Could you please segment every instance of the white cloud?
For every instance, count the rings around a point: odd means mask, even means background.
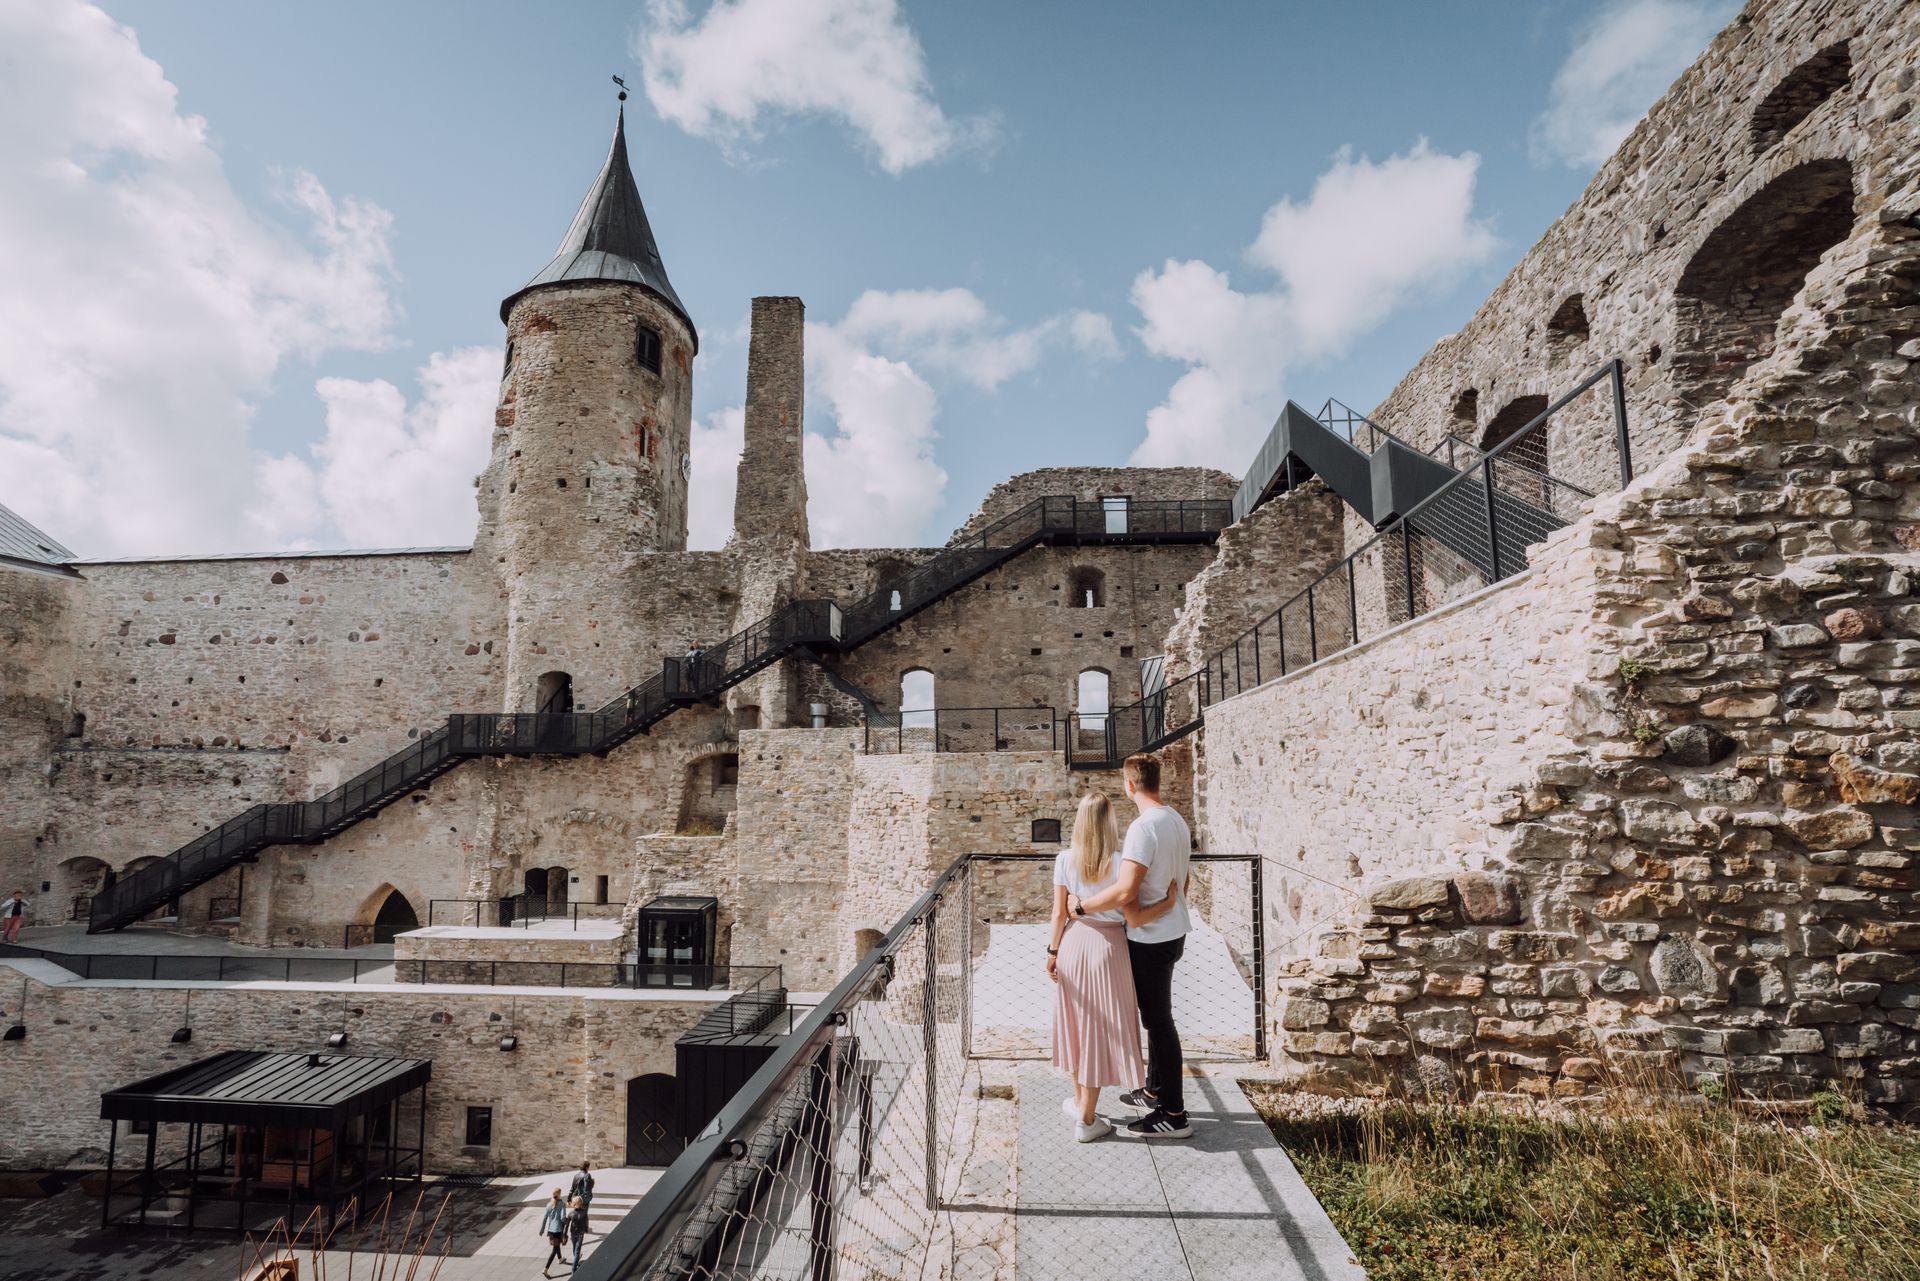
[[[934,460],[938,398],[931,384],[906,362],[877,354],[830,325],[808,325],[806,337],[811,398],[823,403],[834,423],[833,435],[807,432],[805,448],[811,535],[817,547],[909,545],[925,536],[927,520],[943,499],[947,474]]]
[[[1104,316],[1086,311],[1064,312],[1024,328],[1012,329],[969,289],[951,288],[940,290],[865,291],[857,298],[836,330],[846,337],[991,391],[1014,376],[1033,370],[1050,350],[1068,349],[1093,358],[1114,359],[1119,353],[1110,321]]]
[[[487,463],[502,357],[498,348],[472,347],[433,355],[418,372],[422,395],[411,407],[399,389],[385,380],[320,379],[315,388],[325,407],[325,434],[304,459],[289,455],[269,460],[262,467],[265,500],[251,515],[269,542],[309,544],[320,531],[328,531],[349,547],[464,545],[473,537],[476,518],[473,479]]]
[[[1203,465],[1242,470],[1280,407],[1288,368],[1338,354],[1400,307],[1448,288],[1491,255],[1498,242],[1486,222],[1473,216],[1472,202],[1479,157],[1435,152],[1422,140],[1408,152],[1377,163],[1342,149],[1303,204],[1284,198],[1268,210],[1247,258],[1277,280],[1277,287],[1253,293],[1236,289],[1227,274],[1200,260],[1170,261],[1135,278],[1131,297],[1143,320],[1137,331],[1147,349],[1190,366],[1147,417],[1145,438],[1131,456],[1137,466]]]
[[[1577,169],[1596,166],[1608,159],[1645,113],[1739,9],[1738,0],[1614,0],[1591,16],[1577,34],[1574,46],[1552,81],[1547,109],[1532,123],[1529,146],[1536,163],[1558,162]]]
[[[33,124],[0,131],[0,257],[8,266],[0,297],[0,497],[86,555],[235,549],[272,531],[295,538],[291,508],[263,524],[261,494],[286,495],[300,477],[249,448],[253,411],[286,358],[383,345],[395,320],[388,214],[370,203],[333,197],[308,173],[285,176],[281,196],[307,225],[299,236],[242,204],[228,182],[202,119],[179,112],[175,88],[127,30],[90,5],[55,1],[0,5],[0,46],[11,54],[0,84],[0,118]]]
[[[951,119],[933,98],[922,48],[894,0],[717,0],[695,20],[684,0],[650,0],[646,26],[636,35],[634,52],[642,66],[646,96],[662,119],[735,152],[764,133],[768,117],[815,114],[837,119],[864,138],[885,171],[895,174],[989,140],[992,123],[982,118]]]
[[[715,411],[703,422],[697,421],[692,426],[691,450],[692,468],[689,483],[689,548],[697,550],[717,550],[724,547],[731,533],[738,465],[744,445],[744,407],[735,406]]]

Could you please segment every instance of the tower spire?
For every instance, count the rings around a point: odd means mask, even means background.
[[[524,286],[501,303],[501,318],[505,321],[512,307],[527,291],[547,285],[592,282],[634,283],[654,293],[685,321],[697,351],[697,333],[689,314],[670,283],[630,166],[624,130],[625,88],[622,84],[614,138],[606,160],[550,262]]]

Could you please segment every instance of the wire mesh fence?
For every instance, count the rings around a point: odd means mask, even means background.
[[[965,1275],[956,1212],[971,1208],[968,1170],[990,1138],[979,1075],[986,1059],[1046,1057],[1054,989],[1045,972],[1052,857],[1044,855],[976,855],[956,861],[801,1024],[582,1267],[581,1280],[708,1281],[754,1278],[919,1279]],[[1190,894],[1198,924],[1175,980],[1175,1011],[1189,1059],[1248,1059],[1264,1054],[1258,861],[1196,856]],[[1053,1126],[1064,1127],[1049,1089],[1042,1109]]]

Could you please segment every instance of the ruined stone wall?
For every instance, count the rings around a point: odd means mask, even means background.
[[[1920,440],[1912,366],[1920,357],[1920,323],[1896,305],[1920,283],[1920,199],[1882,212],[1873,267],[1852,275],[1822,344],[1751,379],[1683,451],[1538,549],[1530,576],[1209,713],[1212,837],[1273,847],[1342,884],[1320,895],[1364,894],[1341,928],[1322,931],[1284,971],[1281,1051],[1311,1076],[1408,1075],[1415,1081],[1571,1093],[1627,1073],[1712,1077],[1755,1091],[1803,1094],[1835,1078],[1874,1101],[1906,1101],[1917,1094],[1912,994],[1920,975],[1920,905],[1913,861],[1920,842],[1920,760],[1911,749],[1920,627],[1913,582],[1920,567]],[[1295,833],[1286,826],[1298,812],[1346,815],[1370,829],[1391,818],[1378,855],[1339,877],[1340,829]],[[1353,786],[1419,751],[1423,725],[1436,750],[1421,761],[1419,793]],[[1314,726],[1361,754],[1329,762],[1327,743],[1302,744]],[[1507,749],[1464,769],[1489,744]]]
[[[53,753],[71,729],[79,727],[70,719],[71,651],[66,639],[68,622],[87,583],[35,573],[0,568],[0,884],[0,896],[23,888],[33,901],[32,919],[43,923],[66,914],[66,885],[56,885],[43,895],[38,882],[52,879],[42,870],[42,848],[52,834],[54,815],[49,786]]]
[[[626,1082],[637,1075],[675,1072],[674,1041],[719,1001],[714,994],[548,990],[535,994],[478,988],[266,985],[116,985],[48,980],[65,972],[38,962],[26,990],[30,1036],[5,1046],[5,1078],[39,1083],[31,1098],[17,1090],[0,1092],[0,1167],[25,1170],[105,1166],[108,1129],[98,1116],[100,1094],[147,1075],[233,1049],[311,1051],[344,1026],[348,1033],[347,1053],[431,1058],[426,1161],[428,1172],[505,1174],[564,1168],[586,1158],[601,1164],[625,1164]],[[464,1146],[467,1107],[492,1107],[494,1143],[486,1149]],[[193,1041],[170,1045],[171,1032],[182,1024],[189,988]],[[20,1004],[20,972],[7,968],[9,1020]],[[520,1049],[502,1054],[497,1044],[511,1025]]]
[[[1143,501],[1217,499],[1230,500],[1239,483],[1233,476],[1211,468],[1156,468],[1060,467],[1023,472],[994,486],[973,514],[956,530],[950,542],[962,541],[990,523],[1043,497],[1069,495],[1085,503],[1097,506],[1103,497],[1128,497]]]
[[[1793,344],[1775,340],[1774,321],[1824,249],[1847,238],[1849,218],[1819,208],[1852,186],[1855,211],[1867,215],[1913,172],[1911,101],[1915,43],[1913,6],[1894,1],[1756,3],[1748,5],[1650,111],[1564,216],[1555,222],[1460,330],[1435,345],[1373,413],[1377,422],[1430,450],[1452,433],[1478,445],[1502,413],[1527,397],[1558,397],[1603,360],[1620,356],[1627,364],[1634,458],[1643,470],[1679,446],[1705,409],[1758,357]],[[1608,404],[1595,395],[1553,420],[1551,473],[1595,489],[1617,477]],[[1763,264],[1784,244],[1790,279],[1772,280]],[[1816,306],[1834,274],[1822,269],[1808,283],[1808,300]],[[1812,108],[1783,132],[1782,100]],[[1761,215],[1746,224],[1733,217],[1744,205]],[[1821,172],[1821,161],[1842,161],[1837,172]],[[1837,76],[1833,49],[1845,45]]]
[[[903,673],[919,667],[934,674],[936,704],[942,708],[1051,706],[1061,718],[1077,710],[1079,673],[1091,669],[1106,672],[1112,706],[1140,697],[1140,660],[1160,652],[1160,643],[1185,600],[1185,584],[1213,558],[1211,546],[1035,548],[832,663],[889,709],[899,708]],[[1072,605],[1075,583],[1098,574],[1100,605],[1092,608]]]

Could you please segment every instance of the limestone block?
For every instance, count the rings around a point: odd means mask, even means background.
[[[1803,844],[1814,849],[1850,849],[1873,838],[1875,826],[1871,816],[1860,810],[1837,808],[1817,813],[1789,815],[1782,824]]]
[[[1422,876],[1397,879],[1383,883],[1369,891],[1369,902],[1375,909],[1398,910],[1414,910],[1425,907],[1446,905],[1449,900],[1449,881],[1444,876]]]
[[[1483,872],[1467,872],[1454,877],[1453,884],[1460,898],[1463,916],[1470,924],[1511,924],[1520,921],[1520,906],[1518,889],[1511,877]]]
[[[1705,766],[1714,764],[1731,753],[1737,745],[1736,741],[1724,733],[1709,726],[1697,724],[1689,724],[1670,731],[1664,737],[1664,758],[1674,764],[1685,766]]]
[[[1829,759],[1841,801],[1851,804],[1889,804],[1912,805],[1920,798],[1920,775],[1887,772],[1862,762],[1844,753],[1837,753]]]
[[[1898,952],[1860,952],[1842,954],[1837,960],[1837,971],[1843,978],[1858,981],[1897,983],[1909,983],[1920,979],[1920,957]]]
[[[1711,828],[1698,820],[1682,806],[1670,802],[1644,799],[1623,800],[1620,807],[1625,835],[1630,839],[1660,846],[1687,847],[1698,845],[1711,835]]]

